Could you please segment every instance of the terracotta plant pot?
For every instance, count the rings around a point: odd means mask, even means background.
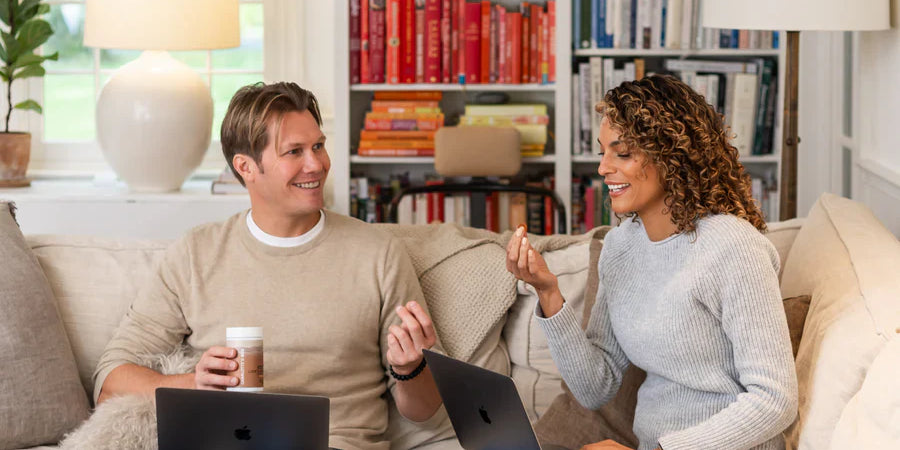
[[[26,173],[30,158],[31,140],[31,133],[0,133],[0,187],[22,187],[30,185],[30,179],[26,178]]]

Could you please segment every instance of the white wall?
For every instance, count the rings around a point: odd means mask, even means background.
[[[892,0],[892,30],[857,33],[856,66],[852,74],[856,98],[852,141],[842,141],[841,132],[842,119],[843,61],[841,51],[843,38],[841,32],[801,32],[800,69],[799,128],[798,214],[804,215],[823,191],[842,195],[841,146],[847,145],[854,149],[852,175],[851,197],[868,205],[882,222],[896,235],[900,236],[900,82],[900,0]]]
[[[853,197],[869,205],[894,234],[900,236],[900,0],[892,0],[892,29],[880,32],[860,33],[858,53],[859,63],[858,79],[859,103],[857,111],[859,146],[854,174]]]

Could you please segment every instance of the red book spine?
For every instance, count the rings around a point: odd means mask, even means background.
[[[349,0],[350,17],[349,30],[349,36],[350,58],[349,64],[350,74],[350,84],[358,84],[360,81],[360,0]]]
[[[449,2],[451,5],[451,50],[450,73],[450,77],[447,82],[451,83],[456,82],[459,70],[460,29],[461,25],[458,12],[460,4],[458,0],[444,0],[445,2]]]
[[[491,33],[491,19],[491,8],[490,1],[482,0],[480,7],[480,18],[481,22],[480,33],[480,66],[479,83],[488,83],[490,76]]]
[[[441,5],[441,48],[440,52],[441,56],[441,70],[440,83],[449,83],[451,75],[451,49],[452,45],[451,34],[451,0],[438,0]]]
[[[507,30],[508,28],[505,8],[500,5],[496,5],[498,16],[497,22],[498,26],[498,83],[509,83],[507,72]]]
[[[498,83],[498,79],[499,56],[498,52],[499,42],[499,31],[498,22],[499,12],[491,6],[489,6],[490,22],[489,32],[490,36],[489,72],[488,80],[486,81],[492,84]]]
[[[509,42],[509,47],[507,62],[510,67],[510,84],[521,84],[522,42],[522,16],[520,12],[507,13],[509,20],[509,29],[507,34]]]
[[[360,83],[370,83],[370,72],[371,70],[370,63],[369,12],[368,0],[361,0],[363,3],[360,9],[360,62]]]
[[[386,13],[384,2],[369,2],[369,29],[370,77],[370,83],[385,83],[385,59]]]
[[[400,29],[400,45],[399,49],[400,63],[399,67],[400,71],[399,75],[401,83],[411,84],[416,82],[416,13],[414,0],[400,0]]]
[[[538,84],[540,71],[540,57],[541,27],[541,7],[537,5],[531,5],[530,41],[529,45],[530,51],[529,82]]]
[[[498,203],[494,197],[499,193],[494,192],[485,195],[485,229],[491,231],[498,231],[498,215],[496,212]]]
[[[538,82],[546,85],[549,81],[549,23],[548,14],[544,12],[541,12],[541,36],[539,36],[540,42],[540,61]]]
[[[442,35],[441,0],[426,0],[425,11],[425,31],[424,54],[424,83],[437,83],[441,82],[442,75],[441,58],[442,54],[441,49]]]
[[[556,79],[556,66],[557,62],[556,49],[557,42],[556,29],[556,0],[548,0],[547,4],[548,28],[548,81],[551,83],[555,83]]]
[[[393,84],[399,83],[400,79],[400,37],[401,31],[400,27],[401,23],[400,4],[400,0],[386,0],[386,83]]]
[[[460,84],[465,84],[466,66],[467,63],[466,52],[467,51],[465,34],[466,30],[466,0],[457,0],[457,10],[459,31],[458,36],[459,41],[458,46],[457,77],[457,82]]]
[[[529,83],[530,79],[530,45],[531,41],[530,28],[530,22],[531,10],[529,2],[522,2],[520,6],[521,17],[520,34],[520,73],[519,83]]]
[[[473,84],[481,82],[480,70],[481,62],[481,3],[466,3],[465,38],[465,83]]]
[[[544,196],[544,235],[548,236],[553,234],[554,228],[554,216],[553,203],[550,197]]]
[[[415,19],[415,83],[425,83],[425,47],[426,21],[425,0],[416,0]]]

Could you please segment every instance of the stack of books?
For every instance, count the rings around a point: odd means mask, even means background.
[[[700,21],[700,0],[573,0],[573,40],[576,48],[586,49],[595,48],[652,49],[718,49],[722,48],[743,49],[765,49],[778,48],[779,34],[772,31],[723,29],[702,27]]]
[[[219,195],[232,194],[247,194],[247,189],[238,180],[229,167],[225,167],[223,171],[219,175],[211,184],[211,193]]]
[[[375,98],[371,103],[371,111],[366,113],[363,130],[361,130],[358,150],[357,154],[361,156],[398,157],[434,156],[434,136],[437,129],[444,125],[444,116],[439,105],[441,92],[375,92]]]
[[[547,112],[547,104],[504,104],[502,105],[466,105],[464,115],[460,117],[460,126],[508,126],[515,127],[521,135],[521,152],[523,157],[543,157],[548,137],[549,116]]]
[[[556,19],[556,0],[537,2],[523,1],[511,10],[498,2],[465,0],[350,0],[350,83],[455,83],[466,84],[489,83],[555,83],[556,53],[555,49]]]

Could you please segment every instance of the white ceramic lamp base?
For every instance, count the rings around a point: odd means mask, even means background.
[[[199,166],[209,145],[213,114],[213,105],[208,86],[196,71],[171,57],[167,52],[145,51],[140,57],[117,70],[103,88],[99,97],[96,112],[98,137],[104,156],[115,172],[135,192],[163,192],[179,190],[185,179]]]

